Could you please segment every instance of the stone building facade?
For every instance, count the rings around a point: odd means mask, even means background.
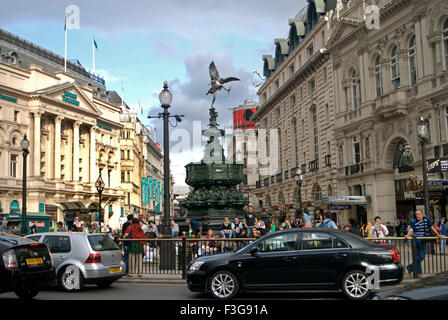
[[[409,187],[409,179],[412,174],[422,179],[422,149],[417,131],[418,122],[422,116],[430,127],[430,140],[426,147],[427,158],[438,158],[448,155],[447,117],[448,113],[448,4],[444,1],[431,0],[427,1],[399,0],[392,1],[380,0],[375,3],[379,8],[379,29],[366,28],[362,21],[365,9],[362,1],[352,1],[330,20],[334,29],[329,45],[333,59],[336,107],[335,135],[338,152],[338,188],[341,195],[366,197],[367,218],[371,220],[376,216],[381,216],[383,220],[392,222],[396,214],[403,222],[412,219],[414,213],[423,203],[417,192]],[[431,211],[427,214],[434,219],[446,214],[446,191],[441,186],[438,192],[430,194]],[[442,185],[444,174],[431,174],[428,178]],[[356,208],[346,213],[357,217]]]
[[[301,189],[302,207],[312,212],[316,209],[322,208],[322,195],[337,195],[336,145],[334,137],[335,111],[332,59],[326,47],[332,31],[320,10],[326,12],[310,1],[307,7],[300,11],[295,18],[289,20],[289,39],[275,39],[275,56],[263,55],[265,81],[258,92],[260,106],[252,119],[258,124],[260,177],[255,194],[264,208],[274,211],[289,211],[289,215],[294,215],[294,210],[288,210],[287,207],[298,208],[299,190],[295,177],[298,167],[305,174]]]
[[[290,204],[297,208],[297,187],[291,175],[299,166],[304,174],[301,197],[304,205],[309,205],[309,209],[321,208],[333,214],[333,218],[343,226],[351,218],[363,223],[380,215],[385,222],[392,222],[396,216],[404,222],[412,219],[416,209],[424,207],[421,192],[412,187],[413,176],[422,179],[422,149],[416,128],[422,116],[429,127],[430,139],[425,148],[428,160],[448,157],[448,5],[442,0],[421,1],[413,0],[379,0],[369,3],[361,0],[337,1],[336,10],[319,10],[317,3],[312,2],[293,19],[289,20],[290,30],[288,39],[276,39],[275,57],[263,56],[265,82],[259,91],[260,108],[253,118],[261,129],[278,129],[278,145],[270,146],[276,140],[266,139],[267,152],[261,151],[261,166],[274,162],[279,166],[277,171],[261,178],[255,195],[263,201],[264,208],[279,207]],[[447,181],[445,173],[429,174],[430,217],[436,220],[441,216],[446,216]],[[378,7],[379,29],[366,22],[371,18],[366,15],[366,6],[371,4]]]

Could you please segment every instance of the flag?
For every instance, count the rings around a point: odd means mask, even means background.
[[[67,22],[66,24],[67,20],[67,15],[65,15],[64,27],[64,31],[68,30],[67,29]]]
[[[98,46],[95,40],[95,38],[93,38],[94,45],[97,50],[98,50]]]

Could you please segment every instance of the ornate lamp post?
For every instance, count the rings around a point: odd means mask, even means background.
[[[27,172],[26,168],[27,166],[26,159],[29,153],[29,147],[30,143],[28,139],[27,139],[26,134],[21,142],[21,146],[23,153],[23,169],[22,190],[22,224],[21,233],[25,235],[27,234],[26,217],[27,208],[26,207],[26,192]]]
[[[99,215],[98,219],[99,221],[99,229],[101,232],[101,218],[102,204],[101,206],[102,198],[102,192],[104,191],[105,185],[105,184],[102,178],[102,169],[100,169],[100,173],[98,178],[95,184],[96,187],[99,195],[99,209],[98,207]]]
[[[303,179],[303,174],[301,169],[299,168],[297,168],[296,175],[295,174],[295,179],[298,185],[299,189],[298,193],[299,209],[299,215],[302,214],[302,203],[301,194],[301,190]]]
[[[429,215],[428,193],[427,184],[427,174],[426,155],[426,151],[425,146],[427,143],[429,139],[429,131],[427,126],[423,118],[421,116],[419,124],[417,128],[418,135],[419,135],[422,148],[422,165],[424,189],[424,199],[425,211],[425,215]]]
[[[170,213],[170,170],[169,147],[169,118],[176,118],[176,125],[171,126],[176,126],[178,122],[182,121],[181,117],[184,117],[184,115],[171,115],[168,111],[171,105],[172,99],[172,93],[168,89],[168,82],[165,80],[163,88],[159,95],[159,99],[164,112],[157,115],[159,116],[148,116],[149,119],[154,118],[163,118],[164,137],[164,206],[163,229],[163,234],[165,238],[171,238]]]
[[[181,122],[183,115],[170,115],[169,110],[172,100],[172,94],[168,89],[168,84],[165,80],[163,88],[159,95],[159,100],[164,111],[156,116],[148,116],[148,118],[163,118],[164,140],[164,150],[163,154],[164,158],[164,206],[163,229],[163,238],[171,238],[172,235],[170,221],[170,170],[169,147],[169,123],[170,125],[169,118],[175,117],[176,124],[171,126],[177,126],[178,122]],[[160,268],[163,270],[170,270],[175,268],[175,249],[172,242],[162,241],[161,245]]]

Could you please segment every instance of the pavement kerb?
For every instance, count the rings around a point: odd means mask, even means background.
[[[148,284],[181,285],[186,285],[186,280],[178,278],[161,278],[156,276],[154,277],[143,276],[141,277],[124,277],[116,281],[118,283],[135,283],[133,284],[140,283]],[[409,278],[407,274],[405,274],[403,279],[399,286],[410,284],[421,279],[417,279]],[[434,275],[424,275],[423,278],[429,277]]]

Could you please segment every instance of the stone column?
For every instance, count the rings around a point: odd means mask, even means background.
[[[96,182],[96,144],[95,135],[96,135],[94,126],[92,126],[90,130],[90,180],[91,184]]]
[[[59,116],[57,116],[54,121],[55,121],[55,147],[54,151],[55,159],[54,164],[55,162],[55,179],[61,179],[61,124],[63,117]]]
[[[34,114],[34,131],[33,152],[33,159],[34,163],[33,165],[34,171],[33,169],[34,176],[36,176],[40,177],[41,165],[41,117],[43,113],[42,111],[35,111]]]
[[[74,137],[73,142],[74,143],[73,150],[73,180],[77,182],[79,181],[79,127],[81,124],[81,122],[77,121],[73,124]]]

